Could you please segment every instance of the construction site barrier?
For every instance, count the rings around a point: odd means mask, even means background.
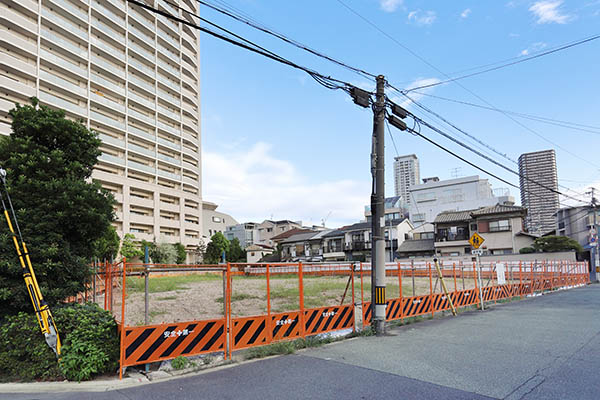
[[[166,360],[178,357],[222,352],[224,358],[230,358],[233,351],[342,330],[352,331],[370,325],[372,318],[370,282],[371,269],[369,263],[331,263],[183,265],[163,265],[127,263],[125,259],[118,263],[98,263],[94,270],[96,281],[90,291],[95,301],[115,315],[120,337],[120,378],[125,367]],[[386,281],[390,296],[386,300],[386,320],[390,321],[425,315],[432,315],[455,308],[468,307],[512,298],[529,296],[548,291],[576,287],[589,283],[588,265],[584,262],[527,262],[441,263],[439,271],[428,262],[386,263]],[[131,325],[131,314],[127,319],[128,283],[133,285],[135,279],[145,279],[145,321],[148,322],[148,280],[152,277],[175,277],[188,274],[210,274],[212,285],[222,285],[222,302],[221,317],[168,323]],[[232,296],[243,300],[247,294],[236,293],[252,283],[259,288],[264,284],[266,313],[246,316],[243,308],[232,308]],[[334,296],[324,296],[326,304],[315,307],[305,307],[305,300],[316,301],[306,298],[306,293],[329,289],[328,285],[338,288]],[[276,293],[286,293],[286,303],[281,305],[281,298],[276,298]]]

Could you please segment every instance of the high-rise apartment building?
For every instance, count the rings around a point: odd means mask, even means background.
[[[199,33],[188,27],[121,0],[0,0],[0,134],[10,134],[10,119],[6,113],[16,102],[27,103],[32,96],[37,96],[42,104],[65,110],[68,118],[82,120],[87,127],[99,133],[102,143],[102,154],[92,176],[115,195],[118,203],[116,228],[120,235],[131,232],[139,239],[178,242],[190,247],[198,244],[202,230],[199,76]],[[161,0],[147,2],[160,9],[190,20],[190,15]],[[193,0],[168,0],[193,13],[198,13],[198,3]]]
[[[556,228],[556,222],[555,215],[559,208],[558,183],[556,165],[556,158],[554,149],[522,154],[518,160],[520,180],[521,205],[527,209],[528,213],[524,223],[530,233],[543,234],[548,232]]]
[[[419,160],[415,154],[395,157],[394,168],[395,196],[402,196],[405,203],[410,204],[412,200],[410,198],[408,188],[412,185],[420,184],[420,177]]]

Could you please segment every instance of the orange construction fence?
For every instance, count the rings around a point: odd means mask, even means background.
[[[369,325],[372,317],[368,278],[372,272],[369,263],[352,263],[236,264],[177,266],[164,266],[128,263],[124,259],[119,263],[106,266],[103,272],[104,308],[113,312],[119,326],[120,342],[120,378],[126,367],[186,356],[222,352],[225,358],[230,357],[233,351],[340,330],[355,330]],[[394,320],[423,315],[432,315],[450,309],[450,299],[456,308],[517,297],[531,296],[546,291],[571,288],[589,283],[588,265],[584,262],[534,262],[440,263],[441,277],[431,262],[386,263],[386,275],[398,288],[398,296],[386,299],[386,320]],[[169,272],[206,271],[223,274],[223,314],[221,318],[128,327],[126,321],[127,276],[143,273],[159,274]],[[241,316],[232,312],[233,279],[255,276],[265,280],[266,314]],[[341,302],[317,307],[305,307],[305,287],[304,277],[342,276],[347,281]],[[273,285],[282,274],[296,279],[297,303],[288,310],[272,310]],[[449,294],[442,292],[441,278],[445,280]],[[361,290],[354,290],[358,284]]]

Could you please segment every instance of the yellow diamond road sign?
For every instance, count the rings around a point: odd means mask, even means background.
[[[477,249],[483,244],[484,240],[485,239],[478,234],[476,233],[472,233],[474,234],[470,237],[469,242],[473,248]]]

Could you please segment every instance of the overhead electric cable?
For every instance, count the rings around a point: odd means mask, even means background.
[[[517,162],[511,158],[505,153],[498,150],[481,140],[476,136],[471,134],[460,128],[439,114],[428,108],[424,106],[415,100],[407,94],[403,94],[407,99],[420,108],[441,120],[459,132],[480,144],[481,145],[511,162],[517,164]]]
[[[197,2],[218,12],[254,28],[279,39],[285,42],[310,53],[316,56],[327,60],[354,72],[364,77],[372,78],[376,78],[377,75],[368,72],[362,69],[351,66],[341,61],[335,59],[323,53],[313,49],[308,46],[290,38],[283,34],[277,32],[251,20],[251,18],[238,15],[227,10],[216,6],[202,0],[196,0]]]
[[[415,100],[407,94],[402,94],[406,97],[415,105],[425,111],[433,115],[458,131],[482,144],[496,153],[502,156],[506,159],[516,164],[519,164],[507,156],[499,152],[492,147],[482,142],[474,135],[472,135],[461,129],[437,113],[421,104],[421,103]],[[487,156],[482,154],[476,150],[470,149],[472,151],[489,161],[522,177],[519,172],[510,169]],[[437,132],[455,142],[463,147],[469,147],[450,135],[439,132]],[[584,196],[584,195],[568,187],[559,184],[557,185],[580,196]],[[575,198],[560,192],[556,191],[556,193],[572,199]],[[540,186],[543,186],[534,180],[533,181],[529,178],[525,177],[524,178]],[[553,191],[554,189],[544,186],[547,189]]]
[[[426,126],[430,129],[468,150],[501,168],[513,174],[517,175],[520,179],[524,179],[529,182],[554,193],[558,194],[575,201],[582,202],[583,201],[540,183],[535,180],[523,175],[488,156],[471,147],[424,120],[411,113],[411,117],[420,124]]]
[[[510,186],[515,188],[520,189],[518,186],[500,177],[486,170],[471,162],[463,157],[432,140],[422,134],[418,131],[411,128],[407,128],[407,131],[415,135],[420,137],[430,143],[455,157],[482,172]]]
[[[504,112],[519,117],[544,123],[563,127],[597,134],[600,134],[600,127],[591,125],[582,124],[574,122],[555,119],[524,113],[506,110],[497,109],[474,103],[444,97],[422,92],[413,92],[416,94],[441,100],[488,110],[496,112]]]
[[[561,51],[569,48],[590,42],[600,38],[600,34],[586,38],[552,49],[545,51],[514,61],[480,71],[448,79],[441,81],[404,90],[407,93],[417,90],[441,85],[479,75],[497,70],[535,59]]]
[[[448,79],[452,79],[453,78],[425,59],[376,25],[349,6],[342,0],[337,0],[340,4],[383,35],[421,61],[444,76]],[[504,115],[518,125],[527,130],[531,133],[539,137],[545,141],[562,150],[574,157],[598,168],[600,168],[600,166],[573,153],[561,146],[551,141],[532,129],[523,124],[508,114],[503,112],[496,107],[491,103],[463,85],[458,81],[452,81],[458,86],[489,106],[499,110]],[[388,83],[387,86],[395,90],[400,93],[403,91]]]
[[[407,128],[407,131],[415,135],[420,137],[430,143],[448,153],[471,166],[484,173],[508,185],[517,189],[520,189],[520,187],[508,181],[469,161],[463,157],[441,145],[429,138],[423,135],[418,131],[411,128]],[[545,197],[530,191],[524,190],[534,196],[540,198],[545,199]],[[387,125],[387,118],[386,123]]]
[[[525,129],[536,136],[569,154],[574,157],[579,159],[593,166],[600,168],[600,165],[594,163],[581,157],[556,143],[548,139],[531,128],[525,125],[511,116],[507,113],[499,109],[484,99],[468,89],[463,86],[460,82],[456,82],[456,84],[462,87],[469,92],[485,103],[489,105],[496,110],[501,113],[514,122],[518,125]],[[391,85],[387,86],[391,88],[400,94],[405,96],[407,94]]]
[[[193,23],[173,15],[168,12],[157,9],[138,0],[127,0],[127,2],[134,4],[147,10],[153,13],[158,14],[193,28],[234,45],[264,56],[278,62],[303,71],[308,74],[320,84],[330,89],[340,89],[346,91],[353,87],[350,83],[327,76],[310,69],[297,64],[273,53],[269,51],[262,50],[259,46],[245,39],[248,44],[242,43],[231,38],[212,31],[209,29]]]

